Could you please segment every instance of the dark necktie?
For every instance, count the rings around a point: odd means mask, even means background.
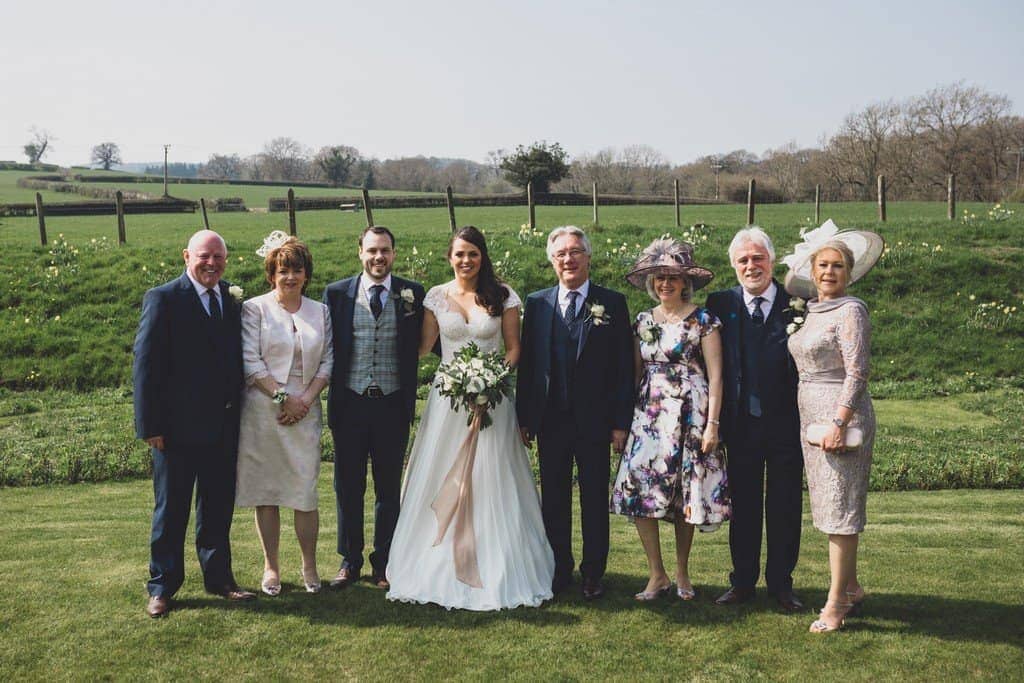
[[[378,284],[371,287],[371,292],[370,309],[375,319],[379,318],[383,310],[381,295],[384,289],[384,286]]]
[[[759,327],[763,327],[765,323],[765,318],[761,306],[765,299],[759,295],[753,298],[754,309],[751,317],[755,326]]]
[[[748,383],[748,389],[749,399],[748,410],[750,415],[754,417],[760,417],[762,413],[759,391],[759,380],[758,373],[754,372]],[[759,332],[764,329],[765,319],[761,306],[765,299],[759,295],[753,298],[754,309],[751,317],[754,327]]]
[[[211,287],[207,292],[209,299],[209,313],[211,318],[217,320],[222,320],[222,311],[217,297],[213,289]]]
[[[566,308],[564,318],[567,325],[571,325],[576,321],[577,315],[577,300],[579,296],[579,292],[575,291],[570,291],[568,294],[569,298],[569,302]]]

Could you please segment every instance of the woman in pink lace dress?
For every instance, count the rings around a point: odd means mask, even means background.
[[[875,429],[875,417],[867,385],[869,370],[870,332],[867,307],[862,300],[846,295],[848,285],[869,270],[882,250],[882,239],[873,233],[853,232],[838,233],[830,223],[806,237],[809,246],[799,260],[791,257],[786,289],[795,294],[807,293],[812,284],[818,297],[808,302],[804,321],[796,320],[788,345],[799,372],[798,400],[801,422],[801,438],[814,527],[829,535],[830,590],[826,605],[810,628],[811,632],[826,632],[840,629],[847,614],[864,599],[864,591],[857,578],[857,552],[859,537],[865,526],[865,509]]]

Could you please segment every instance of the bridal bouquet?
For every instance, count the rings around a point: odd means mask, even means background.
[[[499,352],[484,353],[475,343],[471,343],[457,351],[451,361],[439,365],[435,378],[440,394],[450,399],[452,409],[457,411],[460,405],[465,407],[469,413],[467,425],[471,424],[477,411],[482,411],[481,428],[485,428],[493,422],[487,412],[502,401],[505,397],[511,397],[513,388],[511,370]]]

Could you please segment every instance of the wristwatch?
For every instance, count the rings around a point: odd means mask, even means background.
[[[841,429],[846,426],[846,421],[837,417],[832,419],[832,423],[836,426]]]

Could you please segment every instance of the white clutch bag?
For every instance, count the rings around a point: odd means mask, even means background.
[[[806,437],[808,443],[816,446],[821,447],[822,440],[832,426],[827,424],[811,424],[807,426]],[[850,451],[859,449],[863,442],[863,433],[859,428],[853,427],[847,427],[845,430],[845,437],[844,450]]]

